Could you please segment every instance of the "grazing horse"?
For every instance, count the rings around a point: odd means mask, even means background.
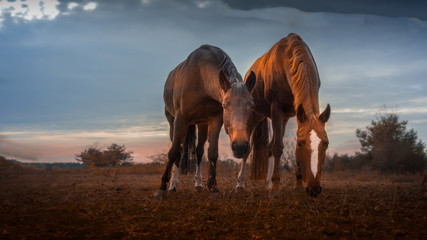
[[[296,171],[297,187],[304,185],[309,195],[316,196],[321,193],[321,167],[325,158],[325,152],[329,143],[328,137],[324,127],[330,116],[330,108],[329,103],[323,113],[319,114],[318,92],[320,85],[320,80],[314,59],[308,47],[299,35],[292,33],[277,42],[269,51],[255,61],[248,71],[247,75],[255,73],[257,81],[255,86],[251,93],[255,102],[255,115],[253,124],[258,123],[255,127],[251,145],[253,150],[252,178],[259,179],[265,176],[266,167],[264,163],[268,163],[267,179],[270,196],[275,196],[279,191],[280,174],[279,169],[280,159],[283,152],[283,137],[288,119],[296,115],[298,127],[297,132],[296,159],[297,167]],[[268,145],[268,125],[267,118],[271,119],[273,131],[272,141]],[[239,176],[244,174],[240,172]]]
[[[198,135],[198,143],[196,149],[197,160],[195,189],[202,187],[200,164],[204,151],[204,145],[207,139],[209,143],[208,153],[209,169],[208,187],[211,192],[217,192],[216,184],[216,164],[218,157],[218,140],[221,128],[224,122],[226,132],[229,136],[233,155],[238,158],[242,158],[248,155],[250,131],[249,124],[255,104],[250,93],[255,84],[255,74],[248,74],[248,78],[245,83],[227,54],[219,48],[207,45],[203,45],[191,53],[188,58],[171,71],[166,81],[164,89],[165,114],[170,126],[170,136],[172,145],[168,153],[168,162],[159,189],[155,195],[160,198],[166,197],[166,186],[170,178],[172,166],[180,161],[181,157],[182,145],[188,136],[194,135],[197,127]],[[177,170],[179,164],[174,166]],[[171,189],[176,187],[172,184]]]

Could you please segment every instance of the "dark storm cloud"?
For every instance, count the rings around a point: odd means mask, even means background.
[[[298,10],[309,12],[325,12],[351,14],[365,14],[392,17],[406,17],[417,18],[423,20],[427,20],[427,1],[409,0],[406,1],[402,0],[381,0],[377,1],[367,0],[351,0],[347,1],[337,0],[322,1],[314,0],[305,0],[303,1],[297,0],[221,0],[232,8],[237,9],[246,10],[267,8],[276,7],[286,7],[300,9]]]

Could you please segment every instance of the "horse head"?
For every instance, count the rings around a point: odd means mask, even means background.
[[[306,188],[307,193],[311,196],[316,197],[321,193],[322,188],[320,183],[321,179],[321,167],[325,159],[326,152],[329,143],[328,136],[325,130],[325,124],[328,120],[330,116],[330,106],[328,104],[325,110],[320,114],[315,114],[307,115],[301,103],[297,110],[297,121],[298,125],[297,136],[296,157],[296,161],[301,174],[303,184]]]
[[[250,125],[252,119],[252,115],[255,105],[251,93],[256,81],[256,76],[252,71],[245,82],[240,81],[230,82],[222,77],[221,84],[222,88],[225,92],[222,104],[223,110],[223,120],[225,132],[229,135],[231,147],[235,158],[245,158],[249,153],[249,139],[251,130]]]

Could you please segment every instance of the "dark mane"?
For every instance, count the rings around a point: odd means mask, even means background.
[[[221,70],[231,83],[236,82],[243,82],[242,77],[238,72],[237,69],[228,55],[221,49],[220,48],[209,45],[203,45],[199,48],[212,51],[213,50],[219,62],[219,69],[222,69]]]
[[[307,51],[308,48],[305,43],[298,35],[294,34],[290,34],[287,38],[286,53],[288,61],[290,67],[289,71],[291,76],[290,82],[295,101],[295,111],[300,104],[304,104],[303,105],[308,114],[317,113],[316,103],[312,102],[313,100],[317,99],[316,92],[318,91],[313,84],[313,79],[311,79],[312,74],[310,65],[314,62],[311,56],[311,53]]]

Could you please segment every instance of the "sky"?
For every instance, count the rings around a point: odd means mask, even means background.
[[[53,162],[74,162],[74,156],[90,145],[104,146],[113,143],[123,144],[135,153],[135,162],[147,162],[150,155],[167,152],[171,144],[168,135],[169,127],[163,113],[163,86],[169,72],[203,43],[221,47],[231,58],[242,76],[255,60],[266,52],[279,40],[292,32],[299,34],[309,46],[317,64],[322,85],[319,94],[320,108],[324,109],[329,102],[332,112],[327,128],[330,141],[329,153],[352,154],[361,148],[355,133],[356,128],[365,128],[383,107],[398,114],[401,120],[408,120],[408,127],[417,131],[420,139],[427,142],[427,4],[422,1],[340,1],[250,0],[246,1],[228,0],[178,0],[76,1],[39,0],[13,1],[0,0],[0,155],[24,161]],[[220,143],[221,158],[231,157],[228,137],[222,132]],[[290,140],[295,134],[295,119],[288,124],[286,136]]]

